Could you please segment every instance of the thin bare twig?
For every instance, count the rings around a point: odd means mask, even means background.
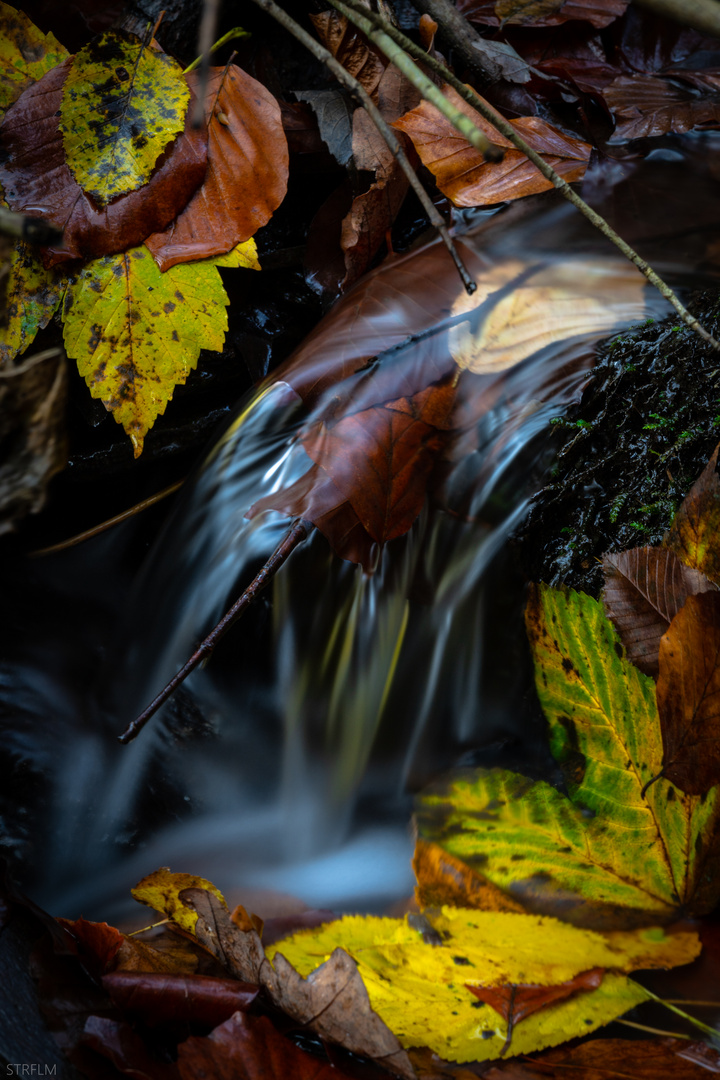
[[[490,123],[518,149],[522,151],[563,196],[570,202],[625,255],[674,308],[685,323],[714,349],[720,350],[720,344],[685,307],[675,293],[637,252],[619,236],[606,220],[584,201],[561,176],[523,139],[512,125],[502,117],[482,98],[459,81],[446,66],[426,53],[384,19],[353,0],[342,3],[338,0],[329,0],[340,10],[387,55],[382,37],[390,38],[395,46],[400,46],[411,55],[416,56],[439,74]],[[444,11],[445,5],[458,14],[446,0],[434,0]]]
[[[272,0],[252,0],[255,4],[281,24],[314,55],[329,68],[341,84],[347,88],[365,109],[399,164],[427,214],[431,224],[437,229],[457,268],[466,291],[471,294],[475,291],[476,285],[462,261],[448,232],[445,222],[428,196],[408,160],[395,134],[384,119],[368,94],[353,76],[321,45]],[[491,145],[482,133],[478,133],[487,145]]]

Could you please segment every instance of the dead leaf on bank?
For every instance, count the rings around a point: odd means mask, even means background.
[[[252,1017],[236,1014],[214,1030],[207,1038],[190,1037],[179,1045],[177,1066],[182,1080],[197,1080],[210,1076],[215,1080],[350,1080],[342,1070],[302,1050],[278,1031],[266,1017]]]
[[[470,21],[481,25],[498,26],[504,23],[517,24],[531,23],[535,26],[553,26],[572,20],[586,21],[599,29],[607,26],[624,13],[628,5],[628,0],[560,0],[458,0],[458,10]]]
[[[716,591],[688,597],[683,608],[678,612],[660,643],[660,672],[657,689],[658,707],[664,747],[662,775],[686,793],[692,795],[703,795],[720,782],[720,595]]]
[[[106,923],[96,923],[81,918],[75,921],[59,918],[58,922],[72,936],[78,947],[78,952],[81,958],[85,962],[89,959],[96,967],[96,973],[103,974],[109,967],[126,940],[125,936],[115,928]]]
[[[120,971],[105,975],[102,980],[103,986],[116,1006],[150,1026],[167,1023],[190,1023],[213,1028],[227,1020],[237,1011],[247,1011],[257,996],[260,987],[233,979],[191,974]]]
[[[163,232],[150,236],[145,242],[162,271],[178,264],[223,254],[252,237],[269,219],[285,197],[288,177],[288,151],[279,104],[265,87],[234,64],[227,68],[212,68],[210,73],[205,104],[208,137],[207,174],[202,185],[177,219]],[[194,71],[186,77],[193,92],[199,89],[200,75]]]
[[[605,583],[602,596],[604,607],[619,634],[630,660],[644,673],[657,679],[660,642],[668,627],[689,596],[715,589],[711,581],[702,573],[683,564],[673,552],[663,548],[644,547],[605,555],[602,560]]]
[[[204,179],[207,165],[207,136],[204,129],[192,129],[189,108],[185,129],[160,158],[148,183],[101,209],[81,189],[67,165],[58,118],[64,85],[70,65],[69,59],[27,89],[8,111],[0,129],[0,145],[4,151],[0,165],[0,181],[11,210],[36,216],[42,207],[42,217],[64,232],[62,243],[47,249],[46,265],[116,253],[143,242],[149,234],[165,228],[184,207]]]
[[[485,162],[482,155],[447,121],[434,106],[424,101],[393,124],[410,137],[423,163],[433,174],[440,190],[458,207],[486,205],[519,198],[550,189],[552,185],[531,162],[450,87],[445,84],[443,91],[450,101],[475,123],[477,127],[495,143],[507,149],[502,163]],[[509,122],[532,148],[568,182],[581,179],[586,170],[592,147],[588,144],[566,135],[537,117],[524,117]]]
[[[672,525],[664,540],[664,545],[676,554],[686,565],[703,573],[715,584],[720,584],[720,544],[717,539],[720,534],[720,479],[717,472],[718,458],[717,446],[706,467],[687,495],[676,515]]]
[[[352,156],[352,145],[353,107],[348,97],[339,90],[324,90],[320,91],[296,91],[297,98],[311,107],[316,118],[321,139],[338,164],[344,167],[348,164]]]
[[[616,116],[616,127],[610,142],[657,136],[671,132],[682,133],[701,126],[716,128],[720,123],[720,98],[708,96],[707,92],[701,96],[660,76],[636,73],[629,75],[620,75],[603,90],[604,101]]]

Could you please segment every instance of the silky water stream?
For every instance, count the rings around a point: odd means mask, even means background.
[[[379,910],[411,891],[410,793],[456,761],[492,761],[509,739],[525,771],[545,760],[542,724],[528,696],[529,665],[522,632],[521,587],[505,546],[549,463],[548,422],[578,393],[599,338],[665,312],[664,302],[571,208],[550,196],[469,223],[460,249],[480,287],[469,301],[444,250],[435,242],[387,265],[343,299],[296,354],[248,399],[201,462],[127,598],[113,649],[86,708],[93,721],[77,725],[57,689],[35,671],[31,710],[53,709],[56,722],[44,748],[21,724],[14,737],[47,757],[47,814],[33,853],[44,867],[33,882],[34,895],[54,913],[109,919],[125,917],[124,897],[138,878],[162,865],[208,877],[232,898],[248,889],[278,889],[314,906]],[[391,400],[404,401],[452,375],[457,361],[471,368],[461,374],[441,475],[408,533],[365,553],[365,568],[337,556],[319,528],[294,552],[271,586],[172,703],[126,748],[114,738],[166,682],[257,571],[288,530],[289,516],[272,509],[246,516],[258,501],[276,502],[314,466],[300,438],[317,418],[353,414]],[[717,190],[703,142],[675,141],[653,161],[617,167],[628,179],[600,175],[586,186],[625,219],[625,233],[675,281],[691,283],[712,238],[706,216],[700,229],[644,193],[665,176],[666,193],[675,192],[690,163],[703,200]],[[96,540],[101,559],[120,541]],[[154,797],[165,805],[162,813],[146,812]],[[359,453],[346,438],[342,454]]]

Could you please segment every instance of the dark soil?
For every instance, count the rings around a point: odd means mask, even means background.
[[[603,583],[599,559],[607,552],[660,543],[675,513],[720,438],[720,356],[673,315],[608,341],[601,347],[599,364],[588,374],[589,382],[579,403],[553,423],[558,456],[548,483],[534,500],[531,510],[517,538],[521,563],[529,579],[579,589],[597,596]],[[720,328],[720,295],[715,291],[693,295],[688,307],[715,336]]]

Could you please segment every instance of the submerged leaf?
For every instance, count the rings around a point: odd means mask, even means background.
[[[68,51],[57,40],[51,32],[45,34],[21,11],[17,10],[0,1],[0,112],[8,108],[31,83],[38,80],[47,72],[68,58]]]
[[[715,583],[720,585],[720,507],[720,479],[718,475],[718,450],[717,446],[707,465],[683,502],[664,541],[666,546],[676,554],[686,565],[703,573]]]
[[[110,31],[91,41],[75,57],[66,80],[60,112],[60,123],[68,166],[82,188],[102,207],[119,195],[135,190],[149,179],[159,157],[169,144],[184,128],[190,93],[178,63],[169,55],[155,51],[133,35]]]
[[[114,256],[107,256],[86,265],[67,291],[63,308],[65,344],[68,356],[76,359],[93,397],[98,397],[130,436],[136,458],[142,451],[144,438],[158,415],[163,413],[176,385],[183,383],[196,365],[201,349],[221,351],[228,323],[225,308],[229,302],[214,260],[173,267],[162,275],[145,246]]]
[[[303,931],[268,950],[277,967],[278,953],[309,978],[319,962],[340,946],[354,958],[367,988],[372,1006],[406,1046],[429,1046],[448,1061],[487,1061],[501,1056],[508,1029],[493,1010],[482,1008],[467,986],[497,987],[508,982],[557,986],[595,966],[625,971],[641,966],[689,961],[700,948],[695,934],[686,934],[675,943],[656,932],[616,933],[608,937],[570,927],[553,919],[507,913],[482,912],[445,907],[431,917],[440,943],[428,943],[406,920],[370,917],[348,916],[316,931]],[[527,1053],[595,1029],[645,998],[644,990],[622,976],[609,972],[598,989],[556,1002],[522,1021],[513,1032],[512,1053]]]
[[[67,278],[55,271],[45,269],[32,247],[20,240],[13,250],[6,287],[7,322],[0,327],[0,367],[6,365],[16,356],[24,352],[31,343],[39,330],[47,326],[58,306],[67,283]]]
[[[604,100],[616,116],[617,125],[611,141],[633,139],[663,135],[670,132],[683,133],[700,126],[716,128],[720,122],[720,99],[705,94],[700,97],[692,91],[654,74],[634,73],[630,75],[619,75],[603,92]]]
[[[285,196],[288,176],[288,150],[278,103],[265,87],[235,65],[228,68],[213,68],[210,72],[205,102],[205,113],[208,135],[208,170],[204,182],[188,205],[165,231],[149,237],[146,243],[163,272],[177,264],[222,254],[253,236],[270,218]],[[187,77],[192,90],[199,89],[199,75],[192,73]]]
[[[662,775],[689,795],[703,795],[720,782],[720,594],[713,592],[688,597],[684,607],[678,612],[660,643],[660,673],[657,690],[658,706],[664,746]]]
[[[605,583],[602,596],[605,609],[627,651],[629,659],[644,673],[654,678],[658,676],[658,658],[661,638],[689,595],[712,590],[714,586],[705,575],[684,565],[674,553],[664,548],[645,547],[605,555],[602,560]]]
[[[626,11],[628,0],[565,0],[557,3],[552,0],[459,0],[458,9],[469,21],[484,25],[499,26],[502,22],[517,23],[531,22],[536,26],[552,26],[572,20],[587,21],[597,28],[604,28]]]
[[[399,119],[393,126],[406,133],[411,139],[423,163],[433,174],[440,190],[458,207],[486,205],[519,198],[550,189],[552,184],[522,152],[518,150],[448,85],[442,91],[491,141],[507,149],[502,162],[490,163],[467,141],[433,105],[425,101]],[[565,135],[537,117],[524,117],[509,122],[532,148],[569,183],[584,176],[592,149],[590,145]]]

